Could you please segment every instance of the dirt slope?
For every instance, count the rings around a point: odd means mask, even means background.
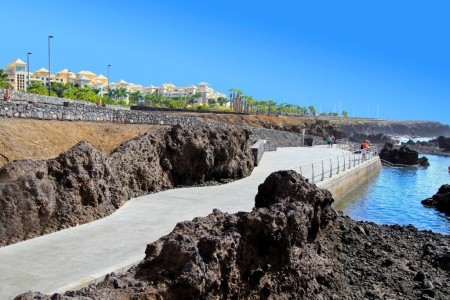
[[[103,154],[108,155],[123,142],[149,131],[153,132],[162,126],[155,125],[114,124],[108,123],[78,122],[45,121],[28,119],[6,118],[0,118],[0,167],[11,161],[21,159],[46,159],[53,158],[66,151],[82,140],[86,140]]]

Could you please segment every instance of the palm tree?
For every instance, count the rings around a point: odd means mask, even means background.
[[[8,75],[3,69],[0,69],[0,88],[12,88],[11,83],[10,85],[7,81]]]
[[[316,110],[314,106],[309,106],[309,110],[311,115],[316,115]]]
[[[128,93],[126,89],[122,87],[115,90],[115,95],[118,100],[124,100],[126,97]]]
[[[116,89],[110,89],[108,92],[108,98],[112,99],[116,99]]]
[[[217,102],[218,102],[220,106],[223,106],[227,103],[227,99],[224,97],[219,97],[218,99],[217,97]]]
[[[137,92],[130,93],[130,102],[134,104],[136,104],[143,98],[141,92],[139,91],[135,91]]]
[[[230,91],[230,109],[236,112],[241,112],[242,108],[242,105],[241,100],[243,95],[243,91],[240,89],[231,88],[227,91]]]
[[[275,110],[274,108],[276,104],[277,103],[273,100],[267,100],[267,105],[268,115]]]

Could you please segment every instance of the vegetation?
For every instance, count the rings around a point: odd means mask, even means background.
[[[49,93],[48,88],[47,88],[40,83],[36,82],[34,82],[29,86],[28,91],[29,92],[34,94],[45,95],[49,95]],[[52,90],[50,90],[50,96],[57,96],[56,92]]]
[[[7,73],[2,69],[0,69],[0,88],[10,88],[11,86],[7,81],[7,77],[8,77]]]
[[[109,99],[106,97],[99,95],[100,91],[99,89],[88,87],[80,87],[71,83],[65,84],[58,82],[51,83],[50,94],[52,96],[74,100],[77,100],[89,102],[97,104],[101,103],[128,106],[128,104],[124,101],[118,100],[118,101]],[[28,92],[30,93],[42,95],[48,95],[49,93],[47,87],[38,82],[33,82],[28,88]]]
[[[98,89],[87,87],[80,87],[76,85],[59,83],[54,82],[51,86],[50,95],[69,99],[85,101],[99,104],[99,103],[115,105],[128,106],[143,104],[149,106],[160,108],[187,109],[195,111],[220,111],[244,113],[260,115],[264,114],[269,115],[279,114],[304,116],[308,115],[316,117],[317,113],[315,106],[304,106],[285,103],[278,104],[275,100],[257,100],[247,94],[246,96],[242,90],[233,88],[229,89],[230,95],[229,101],[224,97],[213,99],[208,99],[207,103],[203,102],[202,92],[198,92],[189,96],[174,98],[165,97],[156,93],[143,95],[140,91],[130,93],[124,88],[113,89],[109,91],[107,96],[101,96]],[[48,95],[48,89],[35,81],[29,88],[27,92],[43,95]],[[7,75],[0,68],[0,87],[7,85],[6,79]],[[321,113],[322,116],[340,116],[335,112]],[[349,113],[342,111],[341,116],[346,119]]]

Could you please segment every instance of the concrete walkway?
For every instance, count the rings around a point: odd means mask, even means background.
[[[110,272],[122,272],[143,259],[146,245],[171,232],[177,222],[208,215],[215,207],[225,212],[251,211],[254,205],[254,199],[258,187],[270,173],[279,170],[291,169],[295,167],[348,152],[339,149],[320,146],[312,148],[280,148],[276,151],[265,153],[259,165],[249,177],[224,185],[208,187],[175,189],[132,199],[113,214],[100,220],[5,247],[0,248],[0,299],[11,299],[21,293],[29,291],[39,291],[50,294],[78,288],[100,280]]]

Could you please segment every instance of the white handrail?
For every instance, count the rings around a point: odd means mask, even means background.
[[[308,179],[313,183],[319,182],[324,180],[327,178],[332,178],[333,176],[345,171],[372,159],[374,157],[378,155],[378,151],[376,147],[373,147],[369,149],[360,150],[356,151],[347,154],[343,153],[339,155],[312,162],[307,164],[302,165],[292,168],[295,170],[299,170],[300,174],[304,177]],[[348,165],[346,164],[348,159]]]

